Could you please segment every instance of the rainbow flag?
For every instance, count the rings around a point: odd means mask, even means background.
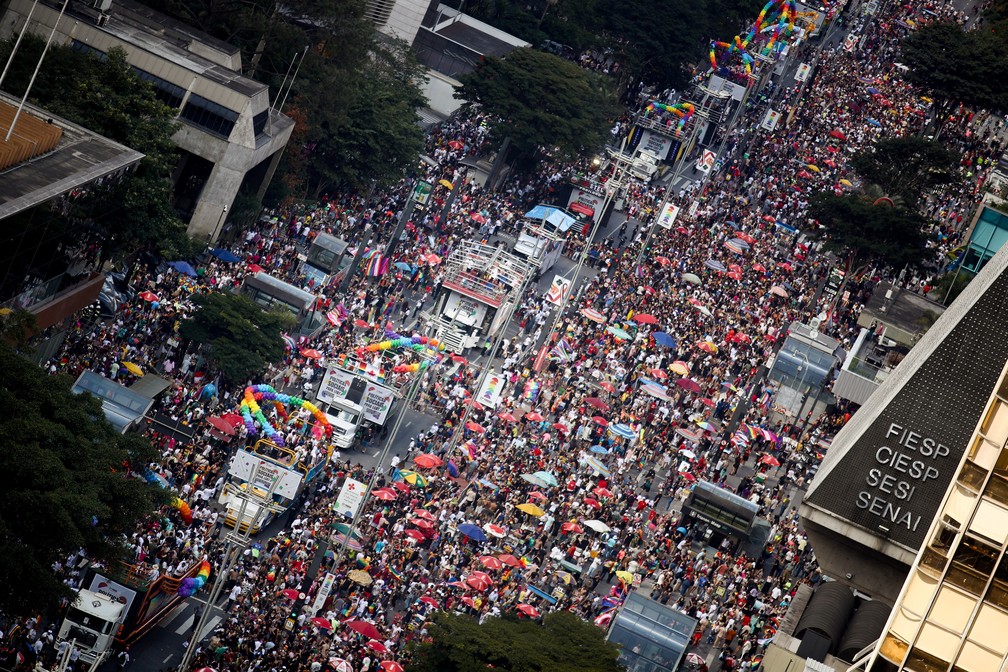
[[[390,565],[388,568],[390,574],[397,580],[402,581],[404,577],[401,571]]]

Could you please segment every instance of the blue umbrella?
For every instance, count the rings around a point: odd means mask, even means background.
[[[867,92],[872,95],[876,95],[880,94],[880,91],[876,87],[870,86],[866,88]]]
[[[597,444],[590,447],[590,452],[597,454],[605,455],[609,454],[609,450],[599,444]]]
[[[660,345],[670,348],[676,348],[676,342],[668,333],[662,332],[654,332],[652,335],[656,342]]]
[[[447,470],[450,476],[457,479],[459,473],[457,465],[453,461],[449,461],[447,465]]]
[[[708,268],[716,271],[723,272],[727,270],[725,266],[720,261],[713,259],[708,259],[704,265]]]
[[[406,272],[413,272],[413,267],[408,263],[400,261],[398,261],[394,264],[396,268]]]
[[[228,250],[220,248],[214,248],[209,253],[225,263],[232,263],[239,262],[241,259],[235,254]]]
[[[168,266],[174,270],[190,277],[197,277],[197,272],[187,261],[177,261],[169,262]]]
[[[867,123],[877,127],[881,127],[881,123],[878,121],[872,118],[867,118]]]
[[[637,435],[629,425],[622,423],[609,425],[609,431],[614,434],[623,438],[628,439],[635,437]]]
[[[466,523],[458,526],[458,531],[470,539],[479,542],[484,542],[488,539],[482,529],[478,526],[470,523]]]

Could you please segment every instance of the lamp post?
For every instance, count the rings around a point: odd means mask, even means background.
[[[216,243],[218,237],[222,226],[227,214],[228,210],[228,206],[224,205],[222,211],[217,222],[208,242],[208,247],[210,243]]]

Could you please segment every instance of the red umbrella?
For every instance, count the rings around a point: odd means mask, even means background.
[[[312,359],[316,360],[322,358],[322,353],[316,349],[300,349],[300,354],[307,359]]]
[[[468,363],[465,357],[457,354],[451,354],[451,360],[457,363],[466,364]]]
[[[385,672],[404,672],[404,668],[398,663],[394,661],[390,660],[385,660],[380,663],[381,669]]]
[[[516,567],[520,566],[520,562],[514,555],[508,554],[502,554],[497,556],[501,563],[509,566]]]
[[[747,243],[751,245],[757,241],[751,235],[745,232],[740,230],[734,231],[734,236]]]
[[[760,459],[760,462],[763,464],[776,467],[780,467],[780,462],[774,457],[768,454],[764,454]]]
[[[479,561],[487,568],[493,570],[498,570],[502,569],[503,565],[500,559],[494,556],[490,555],[479,556]]]
[[[375,490],[371,493],[374,498],[383,501],[392,501],[396,499],[397,495],[395,491],[388,488],[380,488]]]
[[[438,601],[434,598],[425,594],[424,596],[420,597],[419,601],[423,603],[433,607],[436,609],[440,609],[440,605]]]
[[[829,136],[838,140],[843,141],[847,139],[844,133],[838,129],[834,129],[829,132]]]
[[[552,425],[553,428],[561,432],[566,433],[570,430],[568,428],[564,423],[557,422]]]
[[[537,412],[533,411],[524,415],[523,418],[531,422],[541,422],[546,418]]]
[[[376,639],[380,640],[382,636],[374,625],[365,621],[359,620],[353,620],[345,623],[348,628],[370,639]]]
[[[332,630],[332,623],[328,620],[324,618],[318,617],[314,617],[310,619],[310,623],[321,629],[326,630]]]
[[[453,588],[468,589],[469,587],[465,582],[461,581],[453,581],[455,582],[450,582],[445,585]]]
[[[790,263],[786,262],[782,262],[777,264],[777,267],[787,272],[788,272],[792,271],[792,267]]]
[[[231,424],[232,427],[236,428],[239,426],[243,425],[244,421],[242,417],[236,413],[231,412],[223,414],[220,417],[226,421]]]
[[[561,525],[561,532],[565,534],[568,533],[580,534],[584,531],[581,525],[577,523],[573,522],[568,522]]]
[[[752,266],[753,269],[759,272],[763,273],[767,272],[765,266],[760,263],[754,263]]]
[[[466,596],[462,597],[461,601],[466,605],[471,608],[475,609],[476,605],[474,599],[470,596]]]
[[[428,469],[437,467],[443,465],[443,459],[432,454],[425,453],[415,456],[413,460],[416,465],[421,468]]]
[[[536,608],[531,605],[527,604],[517,604],[516,610],[526,615],[531,618],[537,618],[540,616],[540,612]]]
[[[694,380],[687,378],[681,378],[676,381],[676,385],[689,392],[696,393],[700,391],[700,385]]]
[[[613,493],[605,487],[600,486],[593,489],[593,492],[598,496],[604,498],[609,498],[613,497]]]
[[[215,416],[207,417],[207,423],[216,429],[228,436],[232,436],[235,432],[234,425],[226,420],[222,417]]]
[[[659,369],[654,368],[649,370],[653,377],[660,380],[668,379],[668,375],[663,371]]]
[[[355,319],[354,326],[360,328],[370,328],[371,325],[367,322],[361,319]]]
[[[601,510],[602,506],[600,502],[596,499],[591,497],[587,497],[584,501],[585,504],[597,510]]]
[[[446,144],[451,148],[456,150],[460,150],[464,147],[464,143],[458,140],[451,140]]]
[[[606,419],[600,416],[593,416],[592,420],[597,424],[603,427],[607,427],[609,423]]]
[[[493,578],[484,572],[478,571],[473,571],[465,580],[466,584],[467,584],[474,589],[482,592],[487,590],[493,586]]]
[[[414,525],[422,530],[430,531],[434,529],[434,524],[430,521],[425,519],[419,518],[415,518],[407,520],[410,524]]]
[[[150,291],[145,291],[141,293],[140,292],[139,297],[145,301],[152,303],[161,301],[158,295]]]
[[[608,404],[599,398],[597,397],[589,397],[585,399],[585,403],[603,412],[607,412],[610,408]]]
[[[599,387],[607,391],[607,392],[614,393],[616,390],[615,386],[611,382],[607,381],[602,381],[599,385]]]
[[[654,315],[646,313],[640,313],[631,318],[635,321],[640,324],[656,324],[658,321]]]
[[[689,482],[696,482],[697,478],[692,473],[686,472],[679,472],[679,475]]]
[[[672,262],[667,257],[661,256],[657,256],[656,260],[659,264],[663,266],[667,266],[671,264]]]
[[[427,521],[434,522],[437,520],[436,517],[427,510],[422,508],[416,508],[413,513],[416,517]]]
[[[403,492],[410,492],[410,485],[402,481],[396,481],[392,483],[392,487]]]
[[[714,401],[709,398],[705,397],[701,399],[700,398],[701,403],[709,407],[712,407],[716,405]]]
[[[509,412],[503,412],[498,417],[507,422],[512,423],[517,421],[517,419],[514,415]]]
[[[299,596],[299,592],[297,589],[289,588],[282,591],[281,594],[288,599],[292,600],[296,600]]]
[[[484,529],[492,536],[499,538],[503,538],[506,534],[506,533],[503,527],[493,524],[489,524],[484,525]]]
[[[479,424],[473,421],[466,421],[465,428],[471,431],[478,433],[484,433],[486,429]]]
[[[366,644],[370,649],[378,653],[387,653],[388,651],[387,647],[382,643],[376,640],[371,640]]]
[[[404,531],[404,534],[411,539],[417,542],[421,542],[425,539],[425,535],[419,530],[410,528]]]
[[[246,266],[248,270],[253,273],[263,272],[265,270],[261,266],[255,263],[250,263]]]

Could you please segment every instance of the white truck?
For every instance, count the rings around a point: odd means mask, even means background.
[[[336,398],[327,403],[319,401],[318,406],[325,414],[333,428],[332,444],[342,452],[352,447],[354,440],[363,418],[363,409],[361,405],[345,398]]]
[[[112,649],[120,628],[126,619],[127,605],[105,594],[86,589],[80,589],[74,603],[70,606],[57,634],[57,640],[72,643],[79,650],[81,659],[91,664],[106,657]]]

